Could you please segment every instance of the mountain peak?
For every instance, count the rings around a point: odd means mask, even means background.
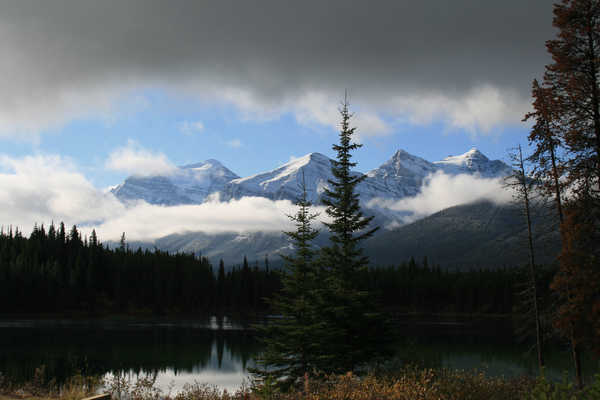
[[[473,158],[482,158],[487,160],[488,158],[481,152],[475,147],[472,147],[470,150],[463,154],[463,156]]]
[[[293,165],[302,166],[307,164],[311,162],[319,162],[328,161],[329,159],[328,157],[320,153],[316,152],[312,152],[300,157],[293,157],[286,163],[282,166],[289,166]]]
[[[202,162],[189,164],[178,167],[172,174],[147,177],[129,177],[120,185],[110,191],[121,200],[133,200],[142,199],[151,204],[171,205],[186,204],[201,204],[212,193],[221,191],[227,183],[238,176],[217,160],[211,159]]]
[[[469,164],[476,160],[484,162],[489,161],[489,159],[475,147],[473,147],[468,151],[460,155],[453,156],[451,155],[447,157],[440,161],[434,162],[437,164],[445,164],[462,165]]]
[[[313,152],[306,155],[308,156],[312,159],[317,160],[329,160],[329,157],[328,157],[321,153],[317,152]]]
[[[447,173],[455,174],[464,173],[476,173],[488,178],[492,178],[509,175],[512,171],[510,167],[500,160],[491,160],[476,148],[474,147],[463,154],[455,156],[449,156],[440,161],[436,161],[435,164]]]
[[[416,157],[414,156],[403,149],[398,149],[394,154],[392,157],[392,160],[402,159],[412,157]]]
[[[402,149],[398,149],[391,158],[379,167],[367,173],[367,176],[378,180],[382,180],[384,186],[405,186],[407,185],[419,187],[420,183],[423,178],[436,170],[435,166],[431,163],[417,156],[415,156]]]
[[[221,162],[215,159],[208,159],[203,162],[199,162],[190,164],[183,165],[178,168],[183,169],[192,169],[205,168],[210,167],[223,168],[224,166]]]

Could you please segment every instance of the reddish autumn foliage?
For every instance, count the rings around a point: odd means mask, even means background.
[[[598,217],[597,212],[591,212],[590,208],[580,205],[569,205],[562,228],[563,245],[560,257],[560,269],[550,286],[558,295],[561,301],[557,311],[556,326],[568,336],[572,336],[577,345],[587,345],[600,357],[600,268],[598,254],[598,245],[600,241],[600,232],[597,225]]]
[[[561,179],[565,171],[563,159],[559,156],[560,149],[563,145],[562,140],[564,127],[561,120],[559,99],[555,97],[552,88],[540,86],[539,81],[533,80],[532,93],[534,111],[527,114],[523,120],[534,119],[535,122],[528,137],[530,144],[535,144],[535,150],[527,159],[534,164],[534,177],[541,183],[540,187],[547,195],[555,198],[559,218],[561,222],[563,218],[562,205],[562,196],[564,185]]]
[[[599,84],[600,78],[600,0],[564,0],[559,4],[555,5],[553,25],[559,29],[558,38],[547,42],[547,48],[553,59],[553,63],[546,66],[544,85],[551,93],[549,105],[551,119],[558,122],[561,126],[564,143],[569,155],[567,176],[572,190],[579,194],[593,190],[598,196],[598,184],[600,177],[600,92]]]
[[[560,268],[551,286],[560,299],[555,325],[571,342],[578,380],[581,386],[578,350],[584,345],[600,355],[600,88],[600,0],[563,0],[554,6],[553,24],[559,31],[556,38],[547,42],[547,48],[554,61],[547,66],[542,86],[535,80],[533,86],[534,112],[526,115],[525,119],[533,118],[535,123],[528,139],[537,147],[530,159],[536,163],[537,178],[544,182],[547,193],[556,197],[557,209],[561,221],[562,251],[559,258]],[[563,196],[567,199],[563,208]]]

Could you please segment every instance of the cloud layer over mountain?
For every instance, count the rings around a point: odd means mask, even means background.
[[[416,196],[403,198],[398,200],[384,199],[375,199],[369,202],[369,205],[406,213],[403,222],[409,223],[447,208],[462,204],[467,204],[479,200],[488,200],[500,204],[506,204],[512,200],[512,192],[506,188],[503,178],[484,178],[477,175],[460,174],[452,175],[439,171],[434,174],[428,176],[423,183],[420,192]],[[389,227],[397,226],[396,223]]]
[[[68,225],[78,224],[88,234],[94,227],[102,240],[118,240],[123,231],[130,240],[153,240],[170,234],[197,231],[208,233],[256,231],[265,232],[276,232],[295,229],[287,216],[295,213],[295,207],[290,200],[273,200],[263,197],[246,197],[224,201],[213,195],[201,204],[168,206],[148,204],[140,199],[121,203],[111,192],[104,192],[95,188],[70,160],[53,155],[39,155],[20,158],[0,156],[0,186],[4,189],[0,193],[0,219],[6,225],[18,226],[28,234],[34,223],[38,224],[63,221]],[[445,208],[481,199],[487,199],[502,203],[510,201],[510,193],[503,189],[501,179],[488,179],[475,175],[448,175],[439,171],[424,180],[419,194],[397,200],[373,200],[370,205],[395,211],[403,211],[407,215],[405,223],[428,215]],[[136,147],[123,152],[131,151],[135,154],[144,153],[144,148]],[[323,207],[315,207],[323,221],[326,217]],[[160,158],[160,153],[151,156]],[[113,156],[107,162],[119,157]],[[165,164],[171,164],[165,157]]]
[[[84,116],[111,116],[123,99],[152,87],[203,100],[233,103],[246,118],[271,118],[290,111],[301,124],[337,124],[336,106],[323,109],[322,104],[337,104],[345,88],[349,88],[361,119],[356,121],[362,135],[386,135],[399,117],[419,124],[439,117],[450,127],[469,129],[474,135],[507,123],[518,123],[528,106],[530,80],[539,74],[547,60],[543,43],[552,36],[550,2],[543,0],[480,1],[476,0],[402,2],[394,0],[371,2],[350,2],[345,0],[288,2],[276,0],[255,2],[227,0],[212,2],[182,0],[174,2],[154,0],[58,1],[15,0],[3,2],[0,23],[1,75],[6,77],[0,102],[0,135],[32,134]]]
[[[296,210],[289,200],[272,201],[265,198],[251,197],[221,203],[218,199],[198,205],[172,206],[150,205],[142,201],[127,206],[120,202],[110,193],[105,193],[95,188],[77,169],[69,160],[55,156],[32,156],[19,159],[2,156],[0,160],[0,185],[3,189],[0,193],[0,218],[6,231],[11,224],[28,234],[35,224],[64,221],[68,226],[76,224],[88,233],[95,227],[101,240],[118,240],[123,231],[131,240],[150,240],[170,234],[191,231],[203,231],[208,233],[254,231],[280,231],[284,229],[293,229],[287,216]]]

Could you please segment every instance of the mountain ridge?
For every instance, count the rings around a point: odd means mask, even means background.
[[[305,185],[308,200],[315,204],[319,204],[329,180],[333,179],[331,168],[331,159],[317,151],[292,160],[271,170],[241,178],[217,160],[212,159],[179,167],[171,174],[146,177],[129,177],[121,184],[110,190],[118,199],[125,202],[143,200],[149,203],[163,205],[200,204],[215,192],[222,201],[241,198],[247,196],[258,196],[276,200],[298,201],[302,193],[302,181]],[[486,178],[494,178],[508,175],[512,170],[508,165],[499,160],[490,160],[477,149],[473,148],[460,156],[451,156],[439,161],[431,162],[400,149],[395,152],[391,158],[378,167],[364,174],[353,170],[354,175],[364,175],[365,179],[355,189],[364,205],[372,198],[399,199],[417,195],[426,177],[439,171],[450,175],[467,174],[477,175]]]
[[[400,262],[409,256],[421,257],[425,252],[423,247],[435,243],[440,250],[431,255],[439,264],[456,265],[476,265],[478,257],[482,257],[487,253],[495,255],[494,266],[498,262],[513,262],[515,258],[506,257],[504,252],[515,247],[513,236],[520,221],[510,217],[498,220],[492,233],[479,230],[481,220],[495,213],[506,214],[509,206],[487,205],[468,205],[448,208],[452,218],[445,218],[443,213],[411,224],[402,223],[406,213],[368,204],[374,197],[395,200],[419,195],[427,177],[440,172],[451,175],[467,174],[485,178],[502,178],[513,171],[508,165],[498,160],[491,160],[474,147],[465,153],[431,162],[400,149],[378,167],[363,174],[354,170],[355,175],[364,175],[365,179],[356,187],[366,214],[375,216],[374,224],[381,226],[400,226],[391,230],[383,229],[366,244],[366,250],[376,264],[385,264],[394,260]],[[328,180],[333,179],[331,171],[331,159],[320,153],[310,153],[294,159],[271,170],[240,178],[217,160],[209,160],[180,167],[181,173],[170,176],[146,177],[130,177],[112,192],[119,198],[125,197],[124,201],[141,200],[163,205],[200,204],[208,198],[212,189],[222,202],[247,196],[258,196],[271,199],[296,201],[301,196],[301,183],[305,181],[308,198],[313,204],[319,204]],[[280,232],[255,232],[211,234],[203,232],[187,232],[162,237],[145,246],[149,248],[157,247],[165,250],[201,253],[216,263],[220,257],[237,263],[245,256],[252,260],[262,260],[268,255],[273,262],[290,250],[287,238]],[[130,190],[137,178],[144,182],[143,190]],[[316,242],[317,246],[326,244],[328,235],[322,234]],[[192,196],[184,189],[199,187],[197,197]],[[437,237],[436,231],[448,233],[447,239]],[[406,238],[399,232],[408,232]],[[521,254],[520,248],[512,252]],[[482,244],[473,243],[479,240]]]

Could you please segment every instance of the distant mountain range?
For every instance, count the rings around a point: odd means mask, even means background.
[[[143,200],[151,204],[169,205],[198,204],[204,202],[211,193],[222,191],[228,183],[240,177],[215,160],[211,160],[179,167],[173,172],[167,175],[159,175],[146,177],[134,176],[129,177],[121,184],[110,190],[121,201]]]
[[[141,177],[131,176],[110,191],[121,201],[143,200],[151,204],[169,205],[202,204],[210,194],[218,194],[221,200],[238,199],[247,196],[258,196],[276,200],[285,199],[295,201],[301,196],[301,184],[304,177],[308,199],[314,204],[319,204],[325,188],[333,177],[331,170],[331,159],[320,153],[310,153],[269,171],[241,178],[217,160],[209,160],[199,163],[180,167],[168,175]],[[377,168],[366,173],[366,178],[356,189],[363,204],[374,198],[397,199],[418,194],[422,184],[427,176],[440,170],[450,175],[467,174],[476,174],[485,178],[501,177],[510,174],[512,170],[508,165],[498,160],[490,160],[478,150],[474,148],[459,156],[450,156],[440,161],[430,162],[401,150],[397,151],[392,158]],[[362,175],[359,171],[354,175]]]
[[[435,263],[447,266],[472,267],[515,265],[525,260],[526,249],[523,245],[524,224],[518,208],[483,202],[478,202],[449,208],[410,224],[391,230],[381,229],[377,235],[365,243],[365,250],[375,264],[395,264],[411,257],[421,258],[426,255]],[[130,177],[111,191],[115,196],[125,203],[137,200],[163,205],[201,204],[217,194],[222,202],[251,195],[277,200],[285,199],[295,201],[301,196],[301,183],[304,178],[308,198],[314,204],[319,204],[329,180],[333,178],[331,171],[331,159],[319,153],[310,153],[271,170],[247,177],[240,177],[215,159],[180,167],[172,174],[146,177]],[[356,188],[364,207],[373,198],[397,200],[418,195],[426,178],[439,171],[449,175],[469,174],[485,178],[501,178],[512,173],[512,168],[500,160],[491,160],[474,148],[465,153],[432,162],[400,150],[379,167],[366,173],[366,177]],[[222,257],[228,265],[242,262],[243,257],[261,262],[267,257],[275,264],[281,254],[291,251],[286,235],[279,232],[220,233],[192,232],[171,235],[158,239],[152,243],[131,243],[135,246],[157,247],[165,250],[202,253],[216,263]],[[549,259],[557,253],[557,235],[551,219],[538,219],[543,246],[543,256]],[[373,207],[366,210],[366,214],[375,215],[377,224],[383,227],[399,214]],[[327,241],[326,234],[321,234],[315,245],[324,245]]]
[[[521,207],[514,205],[499,205],[484,200],[473,203],[451,207],[409,224],[390,230],[382,229],[364,244],[365,253],[370,256],[371,265],[396,265],[413,257],[420,262],[427,255],[430,264],[459,269],[515,267],[526,264],[528,255],[526,226]],[[170,235],[159,239],[152,243],[130,243],[134,247],[155,247],[174,252],[179,251],[200,253],[210,259],[215,266],[222,257],[227,266],[239,264],[246,255],[252,264],[256,260],[261,266],[267,256],[273,266],[280,262],[279,255],[291,251],[287,237],[281,232],[259,232],[210,234],[197,232]],[[561,249],[557,218],[553,216],[552,211],[541,207],[536,207],[533,211],[534,239],[537,263],[551,263]],[[322,233],[317,239],[315,245],[319,247],[327,244],[326,234]]]

